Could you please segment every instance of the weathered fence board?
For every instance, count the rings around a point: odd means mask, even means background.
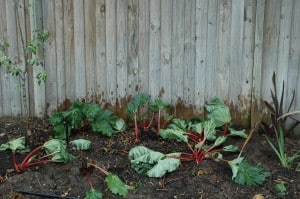
[[[273,72],[277,73],[278,87],[285,80],[286,89],[285,104],[286,109],[294,89],[296,89],[296,98],[293,107],[299,109],[300,101],[299,87],[300,39],[299,12],[300,4],[298,0],[156,0],[149,1],[145,0],[30,0],[17,1],[18,6],[9,0],[0,0],[0,39],[9,41],[11,46],[8,53],[13,60],[24,67],[25,61],[19,58],[24,56],[21,43],[23,34],[26,42],[33,37],[32,30],[43,28],[51,33],[44,50],[45,67],[49,78],[44,87],[38,86],[34,79],[39,70],[29,69],[26,84],[28,98],[26,102],[22,100],[22,95],[16,88],[20,80],[5,74],[5,68],[1,68],[0,81],[1,102],[0,116],[25,115],[28,110],[31,115],[42,116],[66,105],[66,100],[83,99],[88,102],[93,101],[121,112],[129,99],[138,92],[150,93],[153,98],[160,97],[163,101],[172,103],[178,115],[187,116],[203,114],[203,104],[214,96],[220,96],[230,107],[234,120],[241,125],[248,125],[263,116],[260,112],[264,109],[263,100],[270,100],[271,79]]]

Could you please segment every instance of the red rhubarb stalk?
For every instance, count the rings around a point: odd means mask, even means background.
[[[137,116],[138,115],[134,114],[134,118],[135,130],[136,140],[135,141],[136,143],[140,142],[139,137],[139,132],[137,120]]]

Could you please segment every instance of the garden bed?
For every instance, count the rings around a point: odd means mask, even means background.
[[[128,153],[131,148],[137,145],[135,142],[134,127],[128,125],[126,131],[111,137],[95,134],[91,132],[83,132],[72,134],[70,139],[84,138],[92,141],[92,146],[90,150],[83,152],[82,156],[90,158],[98,165],[119,176],[125,183],[136,188],[130,190],[126,198],[203,198],[207,199],[244,198],[252,198],[257,194],[261,194],[266,198],[278,198],[278,194],[276,188],[276,184],[283,182],[287,189],[286,198],[297,198],[300,194],[300,172],[283,168],[280,164],[275,154],[259,132],[255,132],[247,146],[243,155],[250,164],[259,165],[272,174],[262,186],[248,186],[235,184],[231,179],[232,173],[227,164],[221,162],[209,161],[204,161],[197,165],[193,162],[185,162],[175,171],[167,174],[161,178],[150,178],[142,174],[136,173],[131,167],[130,161],[128,159]],[[0,198],[44,198],[17,192],[24,191],[48,195],[66,196],[70,198],[84,198],[86,191],[90,188],[86,176],[80,171],[81,163],[77,158],[68,164],[58,163],[52,163],[30,168],[21,173],[16,174],[13,167],[12,156],[11,151],[0,151]],[[0,118],[0,145],[12,139],[22,136],[29,129],[31,132],[31,147],[40,145],[54,136],[51,126],[47,120],[33,119],[28,120],[17,118]],[[187,151],[186,147],[174,141],[167,141],[158,137],[155,133],[151,132],[141,132],[141,143],[138,144],[163,153],[168,153],[176,151]],[[102,191],[104,198],[121,198],[109,191],[104,181],[105,176],[95,172],[91,175],[94,188]],[[292,152],[298,150],[297,140],[288,138],[287,137],[286,142],[287,151]],[[229,141],[239,146],[243,144],[244,140],[239,138],[233,138]],[[79,156],[79,151],[69,146],[69,152],[76,156]],[[228,155],[227,159],[232,158]]]

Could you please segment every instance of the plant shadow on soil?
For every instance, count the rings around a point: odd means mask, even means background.
[[[126,131],[110,138],[88,132],[71,135],[71,139],[83,138],[92,141],[92,148],[88,151],[82,153],[83,157],[91,159],[98,165],[104,168],[110,172],[117,175],[125,182],[129,185],[135,186],[135,189],[130,190],[126,198],[157,198],[184,198],[222,199],[231,198],[253,198],[254,195],[261,194],[266,198],[278,198],[275,186],[280,181],[284,182],[287,189],[286,198],[298,198],[300,195],[300,173],[293,170],[289,170],[281,167],[277,158],[269,146],[263,138],[261,134],[255,132],[246,148],[244,155],[249,163],[256,165],[260,165],[272,174],[263,185],[254,187],[239,185],[232,182],[231,177],[232,173],[228,165],[221,162],[209,161],[204,161],[197,165],[193,162],[186,162],[182,163],[179,169],[160,178],[150,178],[142,174],[138,174],[132,170],[128,157],[128,153],[131,148],[136,146],[134,132],[134,128],[129,127]],[[27,191],[45,194],[65,195],[69,197],[80,198],[84,198],[86,191],[90,189],[86,176],[80,172],[80,161],[77,159],[67,164],[58,164],[52,163],[30,168],[20,174],[16,174],[13,169],[12,159],[12,155],[10,151],[2,151],[0,154],[0,198],[15,198],[22,199],[47,198],[18,193],[18,190]],[[40,145],[53,137],[52,129],[47,120],[35,119],[5,118],[0,118],[0,144],[21,136],[29,129],[31,130],[31,147]],[[168,141],[159,138],[152,132],[141,132],[141,144],[153,150],[159,151],[163,153],[180,152],[186,151],[185,145],[176,142]],[[105,177],[101,174],[95,172],[91,175],[94,188],[102,191],[104,198],[121,198],[109,191],[104,181]],[[297,140],[287,139],[287,144],[288,151],[293,152],[297,150]],[[81,154],[73,148],[69,148],[71,154],[78,155]],[[231,140],[240,146],[244,140],[238,139]],[[233,158],[235,156],[228,156],[227,159]]]

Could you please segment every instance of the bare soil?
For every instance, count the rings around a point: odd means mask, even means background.
[[[255,133],[248,145],[244,154],[248,162],[256,165],[260,165],[272,174],[263,185],[254,187],[235,184],[231,180],[231,171],[228,165],[219,162],[209,161],[205,161],[198,165],[193,162],[184,162],[179,169],[166,175],[162,178],[157,179],[138,174],[132,170],[128,157],[128,153],[131,148],[136,146],[133,128],[128,127],[127,131],[110,138],[88,132],[74,133],[70,139],[84,138],[92,141],[92,149],[82,154],[85,157],[93,160],[100,166],[117,175],[129,185],[135,186],[135,189],[130,191],[126,198],[150,198],[183,199],[187,198],[191,199],[195,198],[212,199],[240,199],[253,198],[256,194],[261,194],[266,198],[278,198],[277,192],[275,187],[278,182],[284,182],[287,189],[287,194],[285,198],[299,198],[300,194],[300,173],[293,170],[289,170],[281,167],[277,158],[260,133]],[[21,173],[15,173],[13,168],[11,151],[0,152],[0,198],[6,199],[41,198],[50,198],[51,195],[62,196],[67,196],[67,198],[84,198],[86,191],[90,188],[86,177],[81,171],[81,161],[77,159],[67,164],[57,164],[51,163],[28,169]],[[47,120],[36,119],[8,118],[0,118],[0,144],[23,135],[29,130],[31,135],[28,143],[31,148],[42,144],[53,137],[52,129]],[[141,143],[139,144],[161,152],[166,153],[182,151],[186,151],[185,145],[174,142],[166,141],[159,138],[152,132],[143,132],[141,136]],[[104,181],[105,176],[99,173],[93,172],[92,179],[94,188],[102,191],[105,198],[120,198],[109,192]],[[287,147],[289,152],[293,152],[300,149],[296,140],[287,138]],[[21,193],[18,191],[25,191],[48,195],[48,197],[44,196],[37,196]],[[72,148],[69,148],[70,153],[78,156],[79,152]],[[240,146],[243,141],[240,139],[230,140]],[[19,155],[19,162],[23,156]]]

